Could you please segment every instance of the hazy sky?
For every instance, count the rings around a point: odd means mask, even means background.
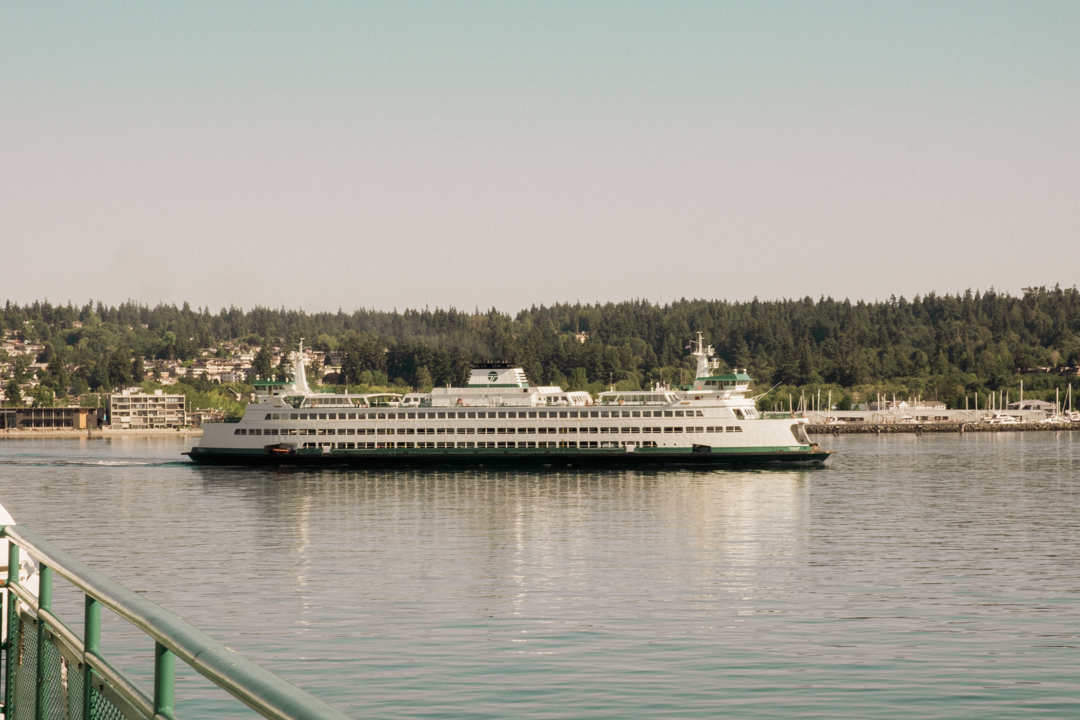
[[[310,310],[439,306],[508,310],[563,301],[830,296],[870,299],[991,287],[1016,293],[1028,285],[1077,284],[1080,240],[1080,2],[534,2],[186,2],[4,3],[0,9],[0,300],[190,302],[196,306],[283,306]]]

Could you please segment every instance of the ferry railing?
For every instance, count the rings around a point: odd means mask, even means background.
[[[345,720],[345,715],[218,642],[170,612],[113,581],[18,524],[0,527],[0,539],[8,540],[8,576],[2,594],[6,631],[3,639],[4,663],[4,720],[175,720],[174,674],[176,657],[263,717],[279,720]],[[107,608],[154,640],[153,695],[149,695],[101,653],[101,607]],[[84,630],[81,638],[52,612],[53,574],[70,582],[84,594]],[[39,565],[37,596],[20,581],[20,550],[26,551]]]
[[[798,411],[793,412],[787,411],[761,411],[760,415],[762,419],[795,419],[808,417],[805,413]]]

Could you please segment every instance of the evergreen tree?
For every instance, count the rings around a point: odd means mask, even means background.
[[[185,304],[148,307],[128,302],[114,308],[93,300],[79,308],[36,302],[22,306],[7,301],[0,309],[0,325],[18,338],[40,341],[48,372],[39,372],[41,382],[59,393],[76,380],[105,391],[139,377],[133,357],[192,360],[207,348],[236,351],[241,342],[271,346],[271,338],[283,338],[286,350],[304,336],[317,349],[343,351],[341,380],[354,385],[365,377],[415,382],[425,367],[435,384],[463,382],[475,361],[498,359],[520,364],[533,384],[589,385],[581,379],[630,387],[655,381],[686,382],[694,370],[685,344],[700,330],[728,367],[747,368],[758,384],[826,385],[852,393],[894,390],[950,398],[1018,386],[1017,369],[1080,364],[1080,294],[1076,288],[1026,288],[1020,298],[992,291],[904,298],[868,303],[828,298],[745,302],[679,300],[663,307],[640,301],[592,305],[560,304],[528,308],[512,316],[495,310],[463,312],[453,309],[316,313],[259,308],[246,312],[233,307],[214,313]],[[1069,379],[1052,372],[1025,378],[1025,394],[1044,397]],[[32,355],[17,354],[10,358],[9,376],[23,382]],[[259,351],[257,375],[271,374]],[[284,380],[287,362],[276,370]]]
[[[287,382],[290,377],[290,365],[284,352],[281,356],[279,363],[274,370],[274,379],[279,382]]]
[[[272,379],[273,371],[272,357],[266,344],[263,344],[253,360],[253,371],[257,377],[264,380],[268,380]]]
[[[363,369],[363,349],[358,335],[351,334],[346,337],[343,347],[344,353],[341,368],[342,382],[349,384],[355,384],[360,382],[360,376]]]
[[[7,405],[14,407],[20,407],[23,405],[23,401],[21,389],[17,381],[14,378],[8,381],[6,388]]]
[[[126,347],[122,347],[115,352],[108,358],[107,367],[109,385],[115,388],[121,388],[131,382],[131,371],[132,367],[130,355],[130,350]]]

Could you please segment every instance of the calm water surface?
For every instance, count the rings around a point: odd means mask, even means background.
[[[943,718],[1080,717],[1080,433],[1004,433],[995,435],[825,438],[837,454],[824,469],[754,471],[400,471],[203,469],[179,461],[184,439],[0,440],[0,500],[19,522],[354,717],[495,717],[544,718],[699,717]],[[187,671],[177,687],[180,713],[189,717],[230,718],[250,715]],[[153,648],[114,620],[106,628],[106,648],[145,680]],[[79,598],[58,587],[58,602],[79,628]]]

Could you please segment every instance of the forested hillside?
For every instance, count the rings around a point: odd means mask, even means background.
[[[938,398],[963,407],[965,394],[1017,387],[1022,376],[1029,396],[1046,396],[1069,379],[1055,374],[1017,375],[1017,368],[1080,366],[1080,291],[1057,288],[1028,288],[1020,298],[991,291],[903,298],[871,303],[819,299],[737,302],[686,299],[662,307],[645,301],[529,308],[513,316],[498,311],[416,310],[397,312],[308,313],[283,309],[192,309],[189,305],[149,307],[130,302],[113,308],[96,302],[78,306],[38,302],[23,306],[8,302],[0,313],[0,329],[26,342],[43,345],[44,383],[97,391],[113,386],[136,359],[191,360],[222,345],[294,348],[301,337],[315,350],[344,352],[340,381],[355,384],[374,376],[400,385],[425,386],[462,382],[473,360],[498,359],[521,363],[533,383],[599,390],[611,384],[628,389],[663,381],[676,384],[692,379],[687,345],[699,330],[729,367],[747,367],[762,392],[778,383],[787,388],[830,389],[845,403],[882,391]]]

